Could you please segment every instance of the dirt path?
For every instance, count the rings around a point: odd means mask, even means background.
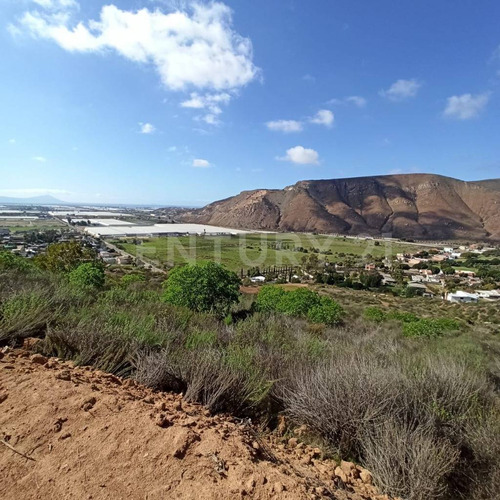
[[[388,498],[377,494],[365,470],[361,471],[348,464],[341,464],[345,473],[332,461],[320,460],[319,452],[292,439],[286,446],[275,438],[260,440],[249,426],[225,416],[210,416],[203,407],[186,403],[179,394],[156,393],[129,380],[122,380],[111,375],[36,355],[18,349],[0,353],[0,450],[0,489],[2,498],[7,499],[214,499],[221,500],[247,497],[255,499],[298,499],[331,498],[359,500]],[[343,473],[348,485],[341,489]]]

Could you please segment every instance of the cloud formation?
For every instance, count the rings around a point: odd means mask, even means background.
[[[318,153],[314,150],[305,148],[302,146],[297,146],[287,150],[285,157],[279,157],[278,159],[283,161],[287,161],[291,162],[295,164],[306,165],[317,165],[319,162],[319,157]]]
[[[211,166],[210,162],[204,159],[194,159],[192,165],[193,167],[200,168],[207,168]]]
[[[354,95],[353,96],[349,96],[342,99],[335,98],[328,101],[328,104],[337,105],[351,104],[359,108],[363,108],[367,105],[367,101],[364,97],[360,96]]]
[[[452,96],[447,99],[447,104],[443,114],[446,117],[461,120],[468,120],[477,117],[486,106],[490,98],[491,92],[485,92],[480,94],[474,95],[468,93],[458,96]]]
[[[379,94],[384,97],[392,101],[402,101],[416,96],[421,85],[416,79],[412,79],[408,80],[401,79],[393,83],[389,89],[380,91]]]
[[[190,99],[183,102],[183,107],[208,108],[210,116],[221,113],[220,105],[228,103],[232,95],[256,78],[261,71],[253,64],[253,52],[251,40],[237,33],[232,27],[232,10],[220,1],[206,4],[197,3],[165,13],[158,9],[152,11],[146,8],[137,11],[123,10],[112,4],[103,6],[98,20],[74,21],[78,5],[75,0],[35,0],[41,9],[26,11],[17,24],[9,27],[11,33],[25,32],[35,38],[51,40],[68,52],[97,53],[114,52],[131,61],[154,66],[165,88],[174,91],[187,91],[195,89],[203,94],[192,94]]]
[[[41,156],[35,156],[31,158],[34,159],[32,160],[42,163],[46,163],[47,161],[47,159],[45,157]]]
[[[303,130],[303,126],[301,122],[294,120],[277,120],[273,121],[266,122],[267,129],[274,131],[279,131],[287,133],[300,132]]]
[[[333,126],[334,119],[334,115],[332,111],[324,109],[322,109],[317,112],[315,116],[309,119],[310,122],[316,124],[323,125],[329,127]]]
[[[156,128],[150,123],[143,123],[141,122],[139,123],[140,127],[140,133],[143,134],[151,134],[155,132],[156,130]]]

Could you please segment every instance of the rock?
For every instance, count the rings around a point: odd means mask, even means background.
[[[311,455],[307,454],[309,455],[305,455],[300,461],[301,464],[304,465],[310,465],[312,461],[312,459]]]
[[[193,443],[200,440],[200,438],[198,434],[191,430],[181,429],[178,435],[174,441],[174,449],[173,456],[180,459],[184,458],[186,453]]]
[[[154,404],[154,398],[151,396],[147,396],[143,398],[143,401],[147,404]]]
[[[252,492],[255,487],[256,483],[256,481],[254,477],[252,477],[248,479],[248,480],[245,484],[245,488],[250,492]]]
[[[3,403],[8,397],[8,393],[5,392],[5,393],[0,394],[0,403]]]
[[[81,407],[84,411],[88,411],[93,408],[97,401],[98,400],[94,397],[89,397],[91,398],[87,398],[82,404]]]
[[[71,437],[71,433],[69,432],[67,432],[65,433],[60,436],[60,440],[64,440],[69,438]]]
[[[35,354],[30,357],[32,363],[35,364],[45,365],[48,361],[48,358],[40,354]]]
[[[340,478],[342,481],[342,482],[346,483],[348,482],[348,478],[346,474],[342,468],[338,466],[335,469],[334,473],[336,477]]]
[[[290,448],[294,448],[297,447],[298,443],[298,439],[296,438],[290,438],[288,441],[288,445]]]
[[[373,477],[372,477],[371,473],[366,470],[362,470],[359,476],[363,483],[371,485],[373,481]]]
[[[253,441],[252,443],[252,447],[253,449],[258,451],[259,449],[260,451],[260,445],[257,441]]]
[[[56,379],[67,381],[71,381],[71,374],[69,370],[65,369],[57,373],[55,376]]]
[[[315,493],[320,496],[324,496],[327,495],[327,491],[325,487],[321,486],[315,488]]]
[[[172,425],[172,424],[168,419],[165,414],[161,413],[157,414],[154,420],[155,424],[161,428],[166,428]]]
[[[312,451],[312,457],[314,458],[321,457],[322,453],[321,449],[319,448],[314,448]]]
[[[105,373],[103,376],[105,379],[117,385],[122,385],[122,382],[119,378],[114,375],[109,373]]]
[[[340,467],[344,473],[348,476],[353,475],[353,471],[355,471],[357,472],[355,464],[353,462],[349,462],[345,461],[342,460],[340,466]]]
[[[276,493],[281,493],[285,491],[287,491],[286,490],[285,486],[280,482],[278,481],[274,483],[272,490]]]

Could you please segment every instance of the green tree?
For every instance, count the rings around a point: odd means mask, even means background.
[[[164,283],[164,289],[163,299],[170,304],[186,307],[197,312],[212,312],[222,317],[227,314],[231,306],[239,300],[239,294],[240,280],[236,274],[218,263],[207,261],[174,268]]]
[[[273,312],[277,310],[278,305],[286,293],[281,287],[272,285],[264,285],[260,290],[256,301],[256,305],[258,310],[264,312]]]
[[[72,286],[81,290],[85,290],[98,289],[103,287],[105,282],[105,271],[101,263],[88,262],[80,265],[69,273],[69,281]]]
[[[67,242],[55,243],[50,245],[45,253],[40,255],[35,258],[35,263],[42,269],[54,272],[69,272],[76,268],[81,264],[87,262],[96,262],[97,258],[95,251],[83,246],[78,241],[71,241]]]
[[[318,294],[306,288],[299,288],[293,291],[285,293],[277,305],[278,311],[288,315],[300,317],[306,317],[310,309],[314,306],[319,305],[320,301],[320,298]]]
[[[0,254],[0,271],[6,270],[10,270],[27,271],[33,267],[31,263],[28,259],[18,256],[6,251],[2,251]]]

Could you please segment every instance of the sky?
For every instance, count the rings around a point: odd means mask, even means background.
[[[282,188],[301,180],[424,172],[471,180],[500,177],[500,2],[496,0],[355,0],[226,0],[222,2],[161,0],[0,0],[0,196],[22,197],[49,194],[68,202],[161,204],[198,206],[254,188]]]

